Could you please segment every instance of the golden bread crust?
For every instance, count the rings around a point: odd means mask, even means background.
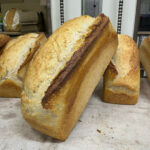
[[[88,48],[94,40],[101,34],[101,32],[106,25],[108,24],[109,20],[108,18],[101,15],[102,16],[98,16],[94,22],[89,28],[92,29],[92,32],[86,36],[84,44],[76,51],[74,53],[71,58],[66,64],[66,65],[60,72],[56,77],[49,87],[45,93],[45,95],[42,100],[43,107],[48,107],[47,102],[51,95],[59,89],[67,79],[67,78],[70,73],[74,68],[80,61],[84,56],[87,52],[88,50],[87,46]]]
[[[40,98],[35,96],[31,96],[30,91],[31,86],[28,84],[32,84],[27,80],[31,80],[29,74],[31,73],[33,66],[37,68],[39,64],[35,65],[35,61],[40,60],[41,62],[46,58],[41,55],[35,54],[29,66],[30,69],[27,70],[27,76],[25,76],[25,81],[24,90],[22,94],[21,101],[21,109],[23,116],[28,123],[34,128],[45,134],[57,139],[64,140],[66,139],[80,116],[89,100],[91,95],[99,81],[117,48],[118,41],[117,34],[107,17],[101,14],[96,20],[89,17],[85,16],[80,17],[70,21],[69,23],[65,23],[60,29],[58,29],[54,35],[59,34],[56,36],[61,36],[64,29],[68,32],[65,28],[70,24],[78,25],[79,26],[77,30],[81,29],[82,34],[84,34],[83,30],[83,26],[88,26],[86,30],[89,31],[86,35],[87,36],[93,31],[92,26],[96,22],[102,17],[107,20],[105,25],[98,36],[87,48],[88,50],[82,58],[69,74],[67,78],[60,88],[58,89],[48,97],[47,105],[46,110],[42,105],[42,95]],[[53,48],[52,42],[50,37],[43,47],[49,46],[49,49]],[[81,48],[85,43],[80,42],[80,39],[76,41],[75,45],[78,45],[77,48]],[[43,55],[49,54],[49,50],[45,51],[43,48],[39,53],[47,53]],[[45,61],[45,68],[49,69],[51,68],[47,68],[47,63],[50,63]],[[92,22],[92,24],[89,24],[89,18]],[[37,77],[43,74],[37,73]],[[75,26],[70,26],[71,30],[77,32],[71,29]],[[62,40],[67,37],[62,36]],[[65,36],[69,36],[68,34],[64,33]],[[73,34],[75,37],[75,33],[70,33],[72,35]],[[58,53],[59,56],[64,54]],[[67,61],[72,58],[68,57]],[[97,28],[102,25],[100,23]],[[70,40],[73,42],[74,38]],[[82,36],[79,37],[83,40]],[[49,59],[48,61],[52,63]],[[60,30],[62,27],[62,31]],[[75,46],[75,50],[77,50]],[[82,19],[84,22],[83,24]]]
[[[131,99],[135,96],[137,99],[138,97],[139,93],[140,77],[139,57],[139,54],[138,49],[136,44],[131,37],[130,37],[126,35],[118,35],[119,44],[118,47],[117,51],[113,57],[113,58],[106,71],[105,70],[104,81],[104,101],[108,102],[113,103],[126,104],[134,104],[138,101],[135,98],[133,103],[133,99]],[[112,96],[113,94],[114,92],[114,96]],[[120,100],[118,99],[116,98],[120,98]],[[124,103],[123,103],[123,99],[124,99]],[[120,96],[117,95],[121,94],[120,95]],[[122,99],[121,97],[122,94]]]
[[[95,19],[91,17],[87,16],[83,16],[71,20],[65,23],[52,34],[45,43],[38,51],[33,58],[29,66],[24,83],[25,85],[25,90],[28,95],[29,98],[30,96],[30,99],[42,99],[45,93],[45,92],[50,85],[51,83],[61,70],[65,67],[67,61],[68,62],[69,61],[71,57],[74,53],[76,51],[84,44],[84,40],[86,36],[90,33],[92,29],[87,28],[93,23]]]

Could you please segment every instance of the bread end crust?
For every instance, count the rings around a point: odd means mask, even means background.
[[[130,105],[134,105],[136,104],[138,100],[138,96],[140,95],[136,94],[132,96],[133,95],[129,95],[122,93],[116,93],[108,89],[105,89],[104,94],[104,102],[115,104],[119,104]]]
[[[0,97],[10,98],[14,97],[12,98],[19,98],[21,94],[22,88],[20,85],[16,84],[13,80],[8,79],[6,80],[1,82],[0,85]]]

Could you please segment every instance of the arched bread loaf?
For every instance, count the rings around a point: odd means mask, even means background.
[[[23,116],[28,123],[34,128],[50,136],[61,140],[65,140],[68,136],[83,111],[91,96],[94,90],[105,70],[117,48],[118,41],[117,34],[111,24],[109,20],[106,16],[102,14],[95,18],[88,16],[82,16],[71,20],[65,23],[51,35],[42,47],[38,51],[31,61],[25,77],[24,84],[24,88],[21,99],[21,108]]]

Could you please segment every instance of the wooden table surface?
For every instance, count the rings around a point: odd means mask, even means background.
[[[141,91],[139,101],[136,105],[128,106],[130,105],[117,105],[105,103],[101,100],[102,88],[102,83],[96,88],[94,93],[85,110],[69,137],[65,142],[61,142],[53,139],[31,128],[24,120],[20,112],[20,99],[11,98],[13,99],[5,98],[0,98],[0,150],[150,150],[150,83],[145,79],[141,79]]]

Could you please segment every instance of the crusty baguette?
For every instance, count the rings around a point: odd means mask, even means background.
[[[64,140],[66,139],[80,116],[89,100],[91,95],[99,81],[117,48],[118,41],[117,34],[110,22],[108,18],[104,15],[99,15],[96,19],[89,16],[82,16],[69,21],[65,23],[50,36],[43,46],[34,56],[30,63],[25,77],[24,84],[24,88],[21,99],[21,108],[23,116],[28,123],[34,128],[45,134],[57,139]]]
[[[21,92],[22,88],[22,80],[20,79],[23,79],[25,72],[25,64],[27,64],[31,59],[33,55],[39,47],[40,45],[40,41],[41,37],[46,40],[46,38],[44,34],[43,33],[39,34],[34,33],[31,33],[24,35],[12,40],[8,42],[3,51],[0,57],[0,97],[20,97]]]
[[[150,36],[146,37],[142,42],[140,48],[140,60],[143,67],[146,72],[147,76],[150,82]]]
[[[131,37],[130,37],[126,35],[118,35],[119,44],[118,47],[117,51],[113,57],[113,58],[106,71],[105,70],[104,79],[104,101],[106,102],[118,104],[136,104],[138,99],[139,94],[140,76],[139,58],[139,54],[138,49],[136,44]]]

